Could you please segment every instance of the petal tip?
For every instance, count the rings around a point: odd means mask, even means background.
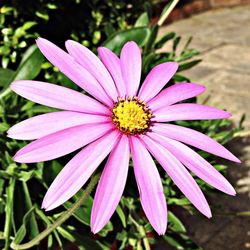
[[[209,208],[205,210],[204,213],[205,216],[210,219],[211,217],[212,219],[212,214],[210,208]]]
[[[99,229],[96,225],[92,225],[94,226],[91,226],[91,231],[93,234],[97,234],[101,229]]]
[[[36,43],[38,47],[44,45],[42,44],[48,42],[49,41],[41,37],[39,37],[36,39]]]
[[[70,46],[76,43],[75,41],[68,39],[70,40],[66,40],[65,42],[65,46],[67,49],[67,46]]]
[[[237,196],[235,195],[237,194],[235,190],[234,190],[230,193],[229,194],[229,195],[233,196]]]
[[[155,230],[159,236],[165,235],[167,227],[168,226],[164,226],[164,227],[156,229]]]

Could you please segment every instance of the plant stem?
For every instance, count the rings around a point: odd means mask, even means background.
[[[173,0],[172,2],[168,7],[165,13],[163,13],[163,14],[160,18],[157,24],[160,26],[162,25],[171,12],[175,7],[179,1],[180,0]]]
[[[52,224],[42,232],[29,242],[22,244],[15,244],[13,241],[11,244],[11,248],[14,249],[27,249],[32,247],[36,245],[53,231],[70,217],[86,200],[96,185],[99,179],[100,175],[96,173],[96,175],[92,177],[90,182],[80,198],[77,201],[69,210],[65,211],[61,217],[60,217]]]

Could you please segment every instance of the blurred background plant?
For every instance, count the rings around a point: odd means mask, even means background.
[[[1,62],[0,75],[0,164],[0,247],[4,249],[15,248],[15,244],[31,240],[43,230],[48,227],[67,209],[78,199],[84,188],[69,201],[62,206],[46,214],[40,207],[46,189],[71,156],[66,156],[50,162],[26,165],[13,162],[11,156],[27,143],[6,138],[7,129],[20,121],[38,114],[54,111],[53,109],[37,105],[18,96],[9,90],[9,85],[12,81],[20,79],[37,79],[77,89],[77,86],[46,61],[35,45],[35,38],[41,36],[64,48],[64,41],[71,38],[87,46],[95,52],[97,47],[101,45],[108,47],[118,54],[124,43],[129,40],[134,40],[142,47],[143,57],[143,72],[142,79],[153,66],[166,61],[177,61],[180,65],[179,70],[170,83],[190,81],[183,72],[191,68],[200,62],[199,53],[196,49],[190,47],[192,38],[188,39],[184,46],[180,48],[181,37],[170,31],[162,37],[158,37],[158,31],[172,9],[179,1],[173,0],[168,2],[156,22],[152,22],[155,12],[159,7],[158,2],[138,0],[119,1],[109,0],[93,0],[83,1],[79,0],[61,1],[44,0],[36,1],[14,1],[1,0],[0,13],[0,28],[1,32],[0,47]],[[196,214],[195,208],[185,199],[163,170],[159,168],[169,209],[169,224],[166,236],[160,237],[155,234],[142,211],[132,169],[130,168],[126,189],[123,197],[115,214],[105,228],[97,235],[91,234],[89,225],[92,202],[92,196],[75,212],[71,218],[57,228],[45,239],[31,249],[135,249],[139,250],[144,248],[148,250],[152,246],[163,250],[171,246],[175,249],[201,249],[188,237],[188,233],[177,215],[180,207],[188,210],[190,214]],[[220,121],[206,121],[178,122],[178,124],[193,128],[209,135],[223,144],[231,140],[238,131],[242,129],[242,120],[237,128],[233,127],[231,122],[227,120]],[[224,172],[226,167],[215,157],[203,152],[199,152],[220,171]],[[195,179],[205,192],[217,192],[199,179]],[[167,52],[160,52],[159,49],[166,43],[172,43],[172,50]],[[190,102],[197,102],[194,97]]]

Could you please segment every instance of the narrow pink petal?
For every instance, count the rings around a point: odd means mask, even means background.
[[[139,95],[138,95],[140,99],[147,102],[157,95],[161,90],[175,74],[178,68],[178,64],[175,62],[165,62],[154,67],[147,76],[140,90]]]
[[[221,110],[211,107],[203,105],[197,104],[186,103],[184,104],[178,104],[165,107],[164,107],[154,112],[155,118],[153,119],[159,122],[175,121],[180,120],[204,120],[223,119],[228,118],[232,115],[231,114],[225,111]]]
[[[141,75],[141,68],[142,62],[140,49],[136,43],[132,41],[131,42],[127,42],[122,49],[120,57],[121,67],[123,78],[125,82],[127,93],[127,95],[131,97],[136,95],[139,87]]]
[[[158,143],[155,142],[147,136],[141,136],[141,137],[147,148],[156,159],[162,166],[170,177],[182,192],[194,205],[198,210],[206,216],[210,218],[211,216],[211,212],[208,204],[201,190],[195,181],[190,174],[186,169],[175,156],[171,154],[168,150]]]
[[[235,162],[239,162],[241,161],[237,158],[223,146],[216,141],[206,135],[194,130],[184,127],[176,125],[170,124],[156,124],[152,127],[152,131],[158,133],[167,137],[190,145],[210,153]]]
[[[114,83],[113,80],[108,71],[103,64],[95,54],[87,48],[79,43],[71,40],[67,40],[65,45],[70,55],[72,55],[76,61],[91,73],[96,79],[100,84],[108,95],[112,98],[113,101],[117,101],[117,98],[118,94]]]
[[[48,190],[45,196],[41,207],[46,209],[46,211],[51,210],[59,206],[72,197],[86,182],[100,164],[110,152],[114,146],[118,139],[120,133],[117,131],[113,131],[94,142],[89,145],[83,149],[73,158],[67,164],[61,171],[51,185]]]
[[[110,155],[103,172],[95,194],[94,201],[91,214],[91,229],[93,233],[99,232],[107,223],[111,217],[115,210],[121,198],[126,182],[128,171],[130,152],[128,137],[125,135],[123,135],[119,142],[114,148]]]
[[[21,81],[16,81],[11,84],[11,89],[19,95],[34,102],[51,107],[72,111],[84,112],[85,113],[98,114],[109,115],[110,111],[108,108],[97,101],[85,95],[71,89],[44,82],[23,80],[19,80]]]
[[[131,137],[131,147],[134,171],[140,195],[140,198],[143,209],[148,219],[155,230],[159,235],[164,235],[166,230],[167,224],[167,208],[166,201],[160,176],[153,160],[149,153],[145,147],[140,141],[137,137]]]
[[[111,100],[97,81],[86,69],[76,62],[74,58],[51,42],[47,40],[42,38],[37,38],[37,45],[38,47],[46,58],[63,73],[75,83],[97,99],[104,103],[108,105],[113,105]]]
[[[98,49],[98,53],[103,63],[106,67],[113,78],[114,82],[115,82],[119,97],[125,97],[126,93],[126,88],[122,75],[121,69],[120,60],[117,55],[107,48],[103,47],[99,47]]]
[[[109,123],[104,124],[98,124],[82,125],[66,129],[49,135],[41,138],[29,144],[18,151],[14,157],[15,162],[27,163],[40,162],[55,159],[59,157],[70,153],[80,148],[97,139],[105,134],[109,131],[114,128],[113,124]]]
[[[234,189],[230,183],[226,180],[224,176],[219,173],[214,167],[194,151],[185,145],[180,142],[162,136],[155,133],[148,133],[148,136],[158,142],[162,145],[180,160],[186,167],[203,180],[212,186],[230,195],[235,195],[236,193]]]
[[[60,112],[55,112],[39,115],[25,120],[15,125],[8,130],[8,137],[15,139],[26,140],[31,140],[38,139],[47,135],[57,132],[61,130],[80,125],[98,123],[102,123],[109,122],[110,118],[107,116],[80,113],[76,112],[66,111],[58,111]]]
[[[178,83],[165,89],[158,95],[147,103],[150,108],[154,111],[161,108],[171,105],[176,103],[196,96],[204,92],[205,91],[205,87],[201,85],[193,83]]]

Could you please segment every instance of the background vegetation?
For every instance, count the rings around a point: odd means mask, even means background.
[[[166,61],[177,61],[181,66],[170,84],[190,80],[185,77],[184,71],[194,66],[200,62],[199,52],[195,49],[190,47],[191,37],[180,49],[180,37],[172,31],[161,37],[157,36],[159,28],[168,15],[172,1],[163,10],[158,22],[154,25],[151,20],[159,6],[151,1],[135,0],[126,1],[104,0],[73,0],[63,1],[41,0],[37,1],[27,0],[11,1],[1,0],[0,11],[0,29],[1,33],[0,46],[1,65],[0,72],[0,202],[0,247],[6,250],[17,244],[31,240],[47,227],[51,225],[58,217],[78,199],[85,187],[69,201],[62,206],[46,214],[40,207],[42,200],[47,188],[61,169],[72,156],[70,155],[48,162],[28,165],[15,163],[11,158],[17,150],[27,143],[6,138],[6,132],[8,128],[22,120],[42,113],[54,111],[54,109],[38,105],[24,99],[11,92],[8,87],[11,82],[18,79],[37,79],[77,89],[77,86],[46,61],[35,45],[35,38],[41,36],[48,39],[64,49],[64,41],[71,38],[87,46],[95,52],[98,46],[103,45],[118,53],[125,42],[129,40],[135,40],[143,50],[143,77],[153,66]],[[92,199],[91,195],[85,204],[75,212],[73,216],[32,249],[144,249],[148,244],[165,250],[167,245],[178,249],[201,249],[189,237],[183,224],[175,214],[179,207],[185,209],[191,214],[196,214],[195,210],[189,202],[179,191],[161,168],[159,168],[169,209],[169,226],[165,236],[160,237],[155,234],[142,211],[132,168],[130,168],[129,175],[124,195],[115,214],[105,228],[97,235],[91,234],[89,224]],[[241,123],[238,128],[233,128],[230,121],[206,121],[178,122],[178,124],[192,128],[207,134],[222,143],[226,143],[233,138],[234,133],[242,129]],[[215,157],[203,152],[199,152],[219,170],[224,171],[226,166],[219,164]],[[213,189],[197,178],[196,180],[205,192],[215,192]],[[172,50],[165,52],[157,51],[166,43],[172,43]],[[194,97],[190,102],[197,102]]]

